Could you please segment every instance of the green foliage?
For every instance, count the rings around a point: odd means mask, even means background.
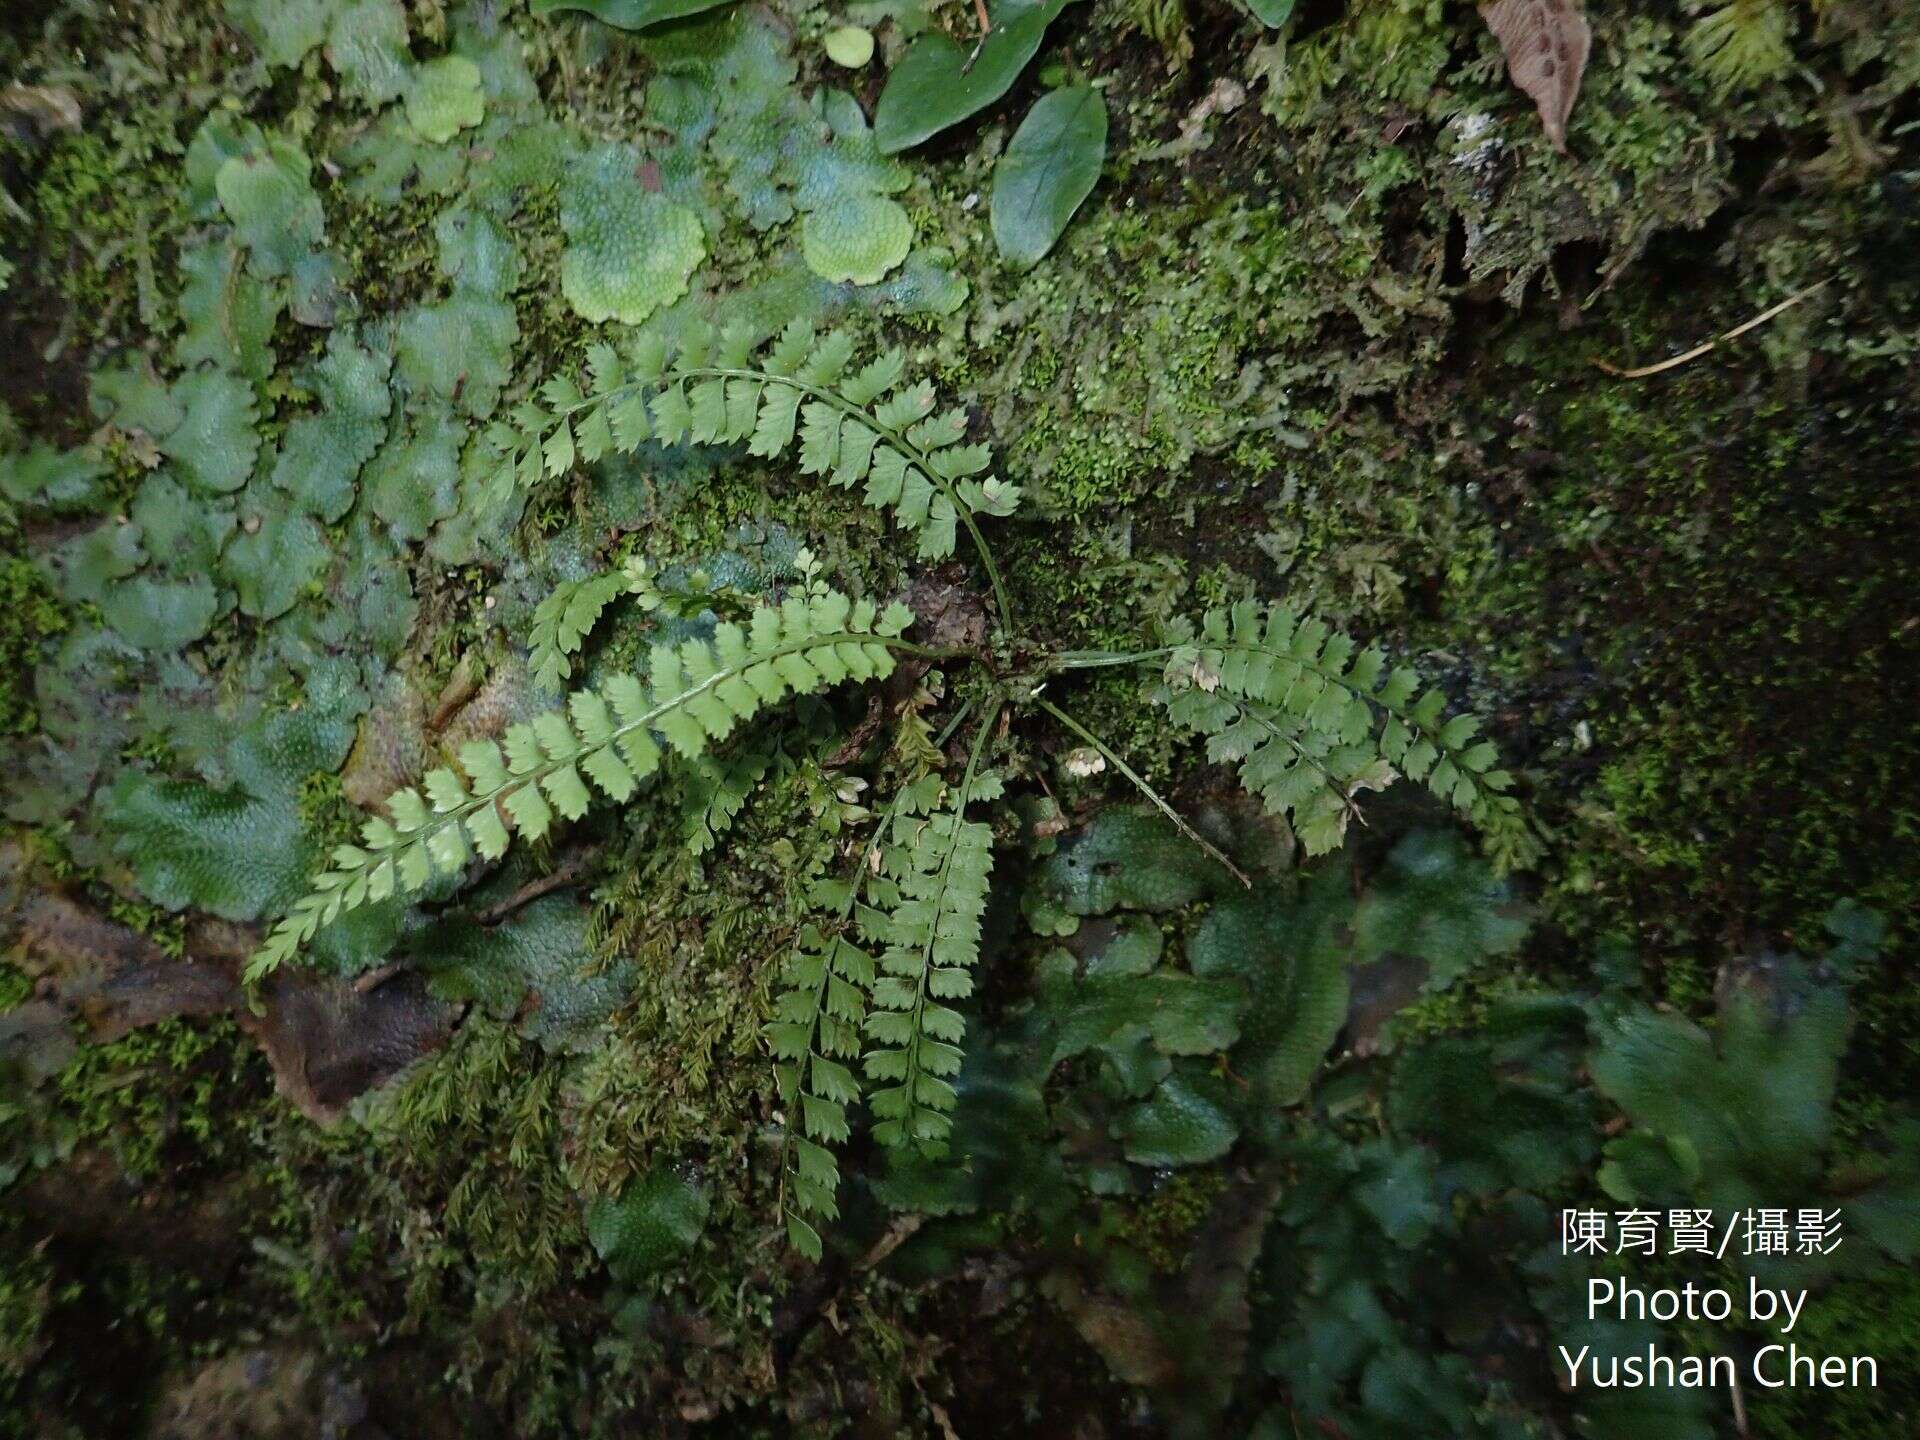
[[[1294,11],[1296,0],[1246,0],[1247,9],[1268,28],[1278,29],[1285,25]]]
[[[704,757],[693,764],[688,780],[683,815],[687,847],[695,856],[712,850],[734,823],[750,794],[772,767],[775,757],[772,749],[746,748],[726,758]]]
[[[1237,979],[1247,988],[1248,1012],[1243,1025],[1242,1072],[1260,1103],[1276,1106],[1294,1105],[1304,1098],[1347,1014],[1351,951],[1344,932],[1354,912],[1346,875],[1336,866],[1316,877],[1298,903],[1275,886],[1229,898],[1211,908],[1189,943],[1189,960],[1196,975]]]
[[[1707,1203],[1726,1211],[1761,1204],[1784,1183],[1804,1191],[1814,1186],[1831,1136],[1831,1106],[1851,1021],[1843,979],[1861,953],[1870,954],[1878,933],[1871,930],[1865,940],[1844,939],[1821,972],[1794,957],[1779,957],[1742,975],[1724,993],[1718,1030],[1713,1035],[1681,1015],[1635,1008],[1599,1025],[1593,1067],[1594,1084],[1632,1117],[1639,1132],[1665,1140],[1671,1164],[1656,1171],[1645,1149],[1615,1148],[1616,1185],[1633,1193],[1655,1175],[1685,1191],[1698,1184]],[[1844,928],[1854,912],[1838,911],[1830,923]]]
[[[1232,1147],[1241,1130],[1234,1116],[1235,1101],[1230,1083],[1217,1073],[1179,1065],[1156,1086],[1149,1097],[1123,1114],[1116,1125],[1128,1162],[1158,1168],[1200,1165],[1220,1158]]]
[[[861,1034],[867,1014],[867,994],[877,980],[873,958],[843,934],[878,841],[863,851],[861,867],[852,881],[818,883],[809,894],[810,903],[831,917],[825,930],[813,922],[805,925],[781,972],[782,992],[767,1036],[774,1052],[778,1096],[789,1112],[784,1125],[781,1170],[783,1213],[789,1239],[797,1251],[817,1261],[823,1252],[817,1224],[837,1218],[838,1163],[830,1147],[851,1137],[847,1108],[859,1098],[860,1087],[855,1068],[862,1052]]]
[[[1384,789],[1398,774],[1425,785],[1481,830],[1494,854],[1507,864],[1522,863],[1538,850],[1491,743],[1473,740],[1480,723],[1468,714],[1443,720],[1446,698],[1436,690],[1420,692],[1417,674],[1404,667],[1388,670],[1385,653],[1375,647],[1357,652],[1352,640],[1284,608],[1247,602],[1205,614],[1197,630],[1185,620],[1174,625],[1159,698],[1173,722],[1206,738],[1210,760],[1238,764],[1242,781],[1274,813],[1288,817],[1309,854],[1325,853],[1339,846],[1355,813],[1357,792]]]
[[[1783,0],[1733,0],[1699,16],[1685,32],[1684,42],[1688,57],[1724,92],[1755,87],[1784,74],[1793,63],[1791,41],[1794,19]]]
[[[626,674],[570,696],[566,708],[509,728],[501,742],[470,740],[460,751],[460,770],[437,768],[424,777],[425,796],[410,787],[393,793],[383,815],[366,821],[361,844],[336,847],[332,867],[314,876],[313,889],[281,920],[248,967],[255,977],[273,970],[345,911],[423,889],[436,875],[458,875],[475,856],[497,861],[510,845],[510,829],[533,841],[546,835],[556,815],[578,820],[592,803],[587,781],[616,801],[625,800],[663,764],[663,749],[693,760],[769,704],[846,680],[884,677],[894,667],[892,648],[912,615],[897,604],[884,611],[819,586],[809,596],[755,609],[747,626],[720,624],[711,638],[654,647],[647,683]]]
[[[69,621],[42,573],[24,556],[0,560],[0,736],[29,733],[37,724],[30,686],[24,683],[38,660],[41,641],[66,629]]]
[[[407,119],[424,139],[444,145],[462,130],[480,125],[485,117],[485,105],[479,68],[465,56],[447,55],[418,66],[410,80],[405,100]]]
[[[907,791],[879,853],[879,874],[871,886],[875,917],[866,924],[867,938],[882,946],[864,1029],[875,1044],[864,1053],[865,1076],[878,1086],[867,1097],[876,1121],[873,1134],[881,1143],[943,1153],[955,1096],[948,1079],[959,1070],[964,1022],[948,1002],[971,995],[992,858],[992,828],[965,818],[969,804],[999,797],[1002,778],[979,767],[993,719],[982,722],[961,782],[951,792],[932,778]]]
[[[636,326],[686,293],[689,279],[707,251],[699,216],[689,208],[642,185],[636,175],[641,158],[630,145],[601,145],[570,170],[561,191],[561,221],[569,242],[560,264],[563,293],[578,314],[590,322],[613,320]]]
[[[296,505],[330,523],[341,518],[354,503],[356,475],[383,441],[393,403],[387,384],[392,362],[389,355],[357,342],[338,330],[330,337],[325,355],[303,373],[304,384],[318,403],[315,413],[299,416],[289,424],[272,472],[272,484],[287,492]]]
[[[1003,97],[1035,55],[1050,25],[1071,0],[1007,0],[987,8],[993,27],[976,51],[939,32],[917,38],[891,71],[876,109],[875,132],[882,152],[890,154],[913,147]]]
[[[41,441],[22,452],[0,455],[0,495],[13,504],[60,513],[89,510],[98,499],[98,483],[105,473],[97,455],[87,447],[61,451]]]
[[[905,209],[891,199],[875,195],[853,195],[832,206],[815,209],[806,216],[802,231],[802,252],[808,268],[825,280],[860,285],[875,285],[906,259],[914,236],[911,221]]]
[[[99,814],[147,897],[171,909],[197,908],[233,920],[251,920],[281,909],[296,895],[315,855],[298,813],[297,794],[312,773],[334,771],[345,757],[353,732],[346,706],[315,701],[298,711],[270,713],[243,728],[224,749],[219,783],[165,778],[140,769],[124,772],[97,800]]]
[[[402,953],[430,977],[434,993],[448,1000],[475,1002],[504,1023],[520,1019],[520,1034],[550,1050],[580,1049],[630,990],[633,969],[629,964],[595,965],[587,939],[586,914],[580,906],[564,896],[548,896],[534,902],[502,924],[486,925],[458,917],[446,918],[404,939]]]
[[[1022,901],[1030,922],[1042,934],[1072,933],[1078,926],[1074,916],[1104,915],[1115,909],[1171,910],[1223,889],[1232,882],[1224,868],[1185,839],[1160,816],[1110,809],[1071,844],[1062,846],[1044,861]]]
[[[588,1208],[586,1227],[591,1244],[619,1281],[631,1285],[650,1279],[683,1257],[697,1243],[709,1215],[710,1201],[705,1187],[670,1170],[660,1169],[629,1186],[618,1198],[600,1197]]]
[[[953,553],[959,524],[973,529],[975,513],[1006,516],[1018,505],[1019,490],[987,473],[993,457],[985,445],[965,443],[968,416],[959,408],[937,413],[934,391],[928,382],[904,383],[904,356],[896,349],[855,368],[853,342],[841,331],[819,336],[806,321],[795,321],[760,355],[750,331],[690,328],[671,357],[664,335],[643,331],[624,357],[608,344],[591,348],[583,382],[557,374],[540,391],[546,405],[524,404],[488,433],[506,472],[526,485],[614,453],[629,453],[650,439],[662,445],[745,443],[750,454],[774,460],[798,445],[799,470],[847,489],[860,484],[865,504],[891,511],[902,527],[918,533],[920,557],[937,560]]]
[[[399,97],[405,90],[412,64],[409,46],[406,14],[398,0],[336,0],[324,52],[330,66],[340,75],[348,94],[374,109]]]
[[[1097,183],[1106,154],[1107,114],[1104,96],[1090,84],[1082,83],[1056,89],[1036,103],[1023,121],[995,166],[990,208],[992,231],[1002,257],[1024,267],[1038,262],[1056,243],[1072,216]]]
[[[296,143],[275,137],[259,137],[259,143],[223,161],[214,177],[214,191],[234,230],[235,241],[248,252],[250,266],[263,277],[286,276],[324,240],[325,220],[321,204],[313,189],[310,159]]]
[[[577,11],[589,14],[606,23],[623,29],[638,30],[673,19],[698,14],[729,2],[729,0],[533,0],[533,13],[540,15],[569,11]]]
[[[1355,911],[1352,924],[1354,951],[1362,964],[1393,956],[1412,957],[1426,963],[1425,988],[1436,990],[1449,986],[1486,959],[1513,954],[1529,929],[1518,913],[1511,887],[1471,854],[1456,834],[1437,830],[1419,830],[1403,839],[1386,858],[1381,883]]]
[[[605,609],[617,597],[630,592],[633,583],[624,571],[608,571],[596,576],[559,583],[535,608],[529,633],[529,657],[536,683],[543,689],[555,688],[572,674],[573,659]]]
[[[244,266],[244,252],[232,241],[210,241],[181,254],[180,265],[183,282],[179,303],[184,328],[177,346],[177,359],[188,368],[206,362],[259,382],[274,370],[275,354],[271,343],[276,325],[288,302],[284,288],[261,280]]]
[[[268,65],[281,68],[297,67],[305,56],[325,41],[332,0],[225,0],[228,18],[247,35]]]

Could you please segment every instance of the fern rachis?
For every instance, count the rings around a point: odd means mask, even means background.
[[[894,844],[884,855],[898,895],[884,923],[886,946],[878,961],[884,976],[874,983],[865,1031],[881,1046],[865,1054],[865,1071],[870,1080],[895,1082],[870,1094],[875,1138],[884,1144],[935,1148],[945,1140],[956,1095],[946,1078],[960,1069],[964,1019],[939,1001],[964,999],[972,993],[971,967],[977,959],[992,859],[990,826],[965,819],[971,802],[996,798],[1001,788],[999,776],[981,771],[980,764],[999,710],[994,706],[979,724],[960,785],[921,815],[893,815]]]

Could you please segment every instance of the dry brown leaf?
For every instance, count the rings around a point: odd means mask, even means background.
[[[1557,150],[1566,154],[1566,127],[1576,100],[1591,48],[1591,30],[1577,0],[1491,0],[1479,6],[1479,13],[1494,34],[1506,59],[1509,74],[1515,86],[1535,100],[1546,136]]]
[[[0,92],[0,115],[6,116],[10,128],[25,128],[18,138],[29,140],[46,137],[62,131],[78,131],[82,124],[82,108],[72,91],[62,87],[14,85]]]

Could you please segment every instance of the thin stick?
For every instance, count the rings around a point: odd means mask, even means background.
[[[1098,737],[1044,697],[1036,694],[1033,701],[1097,751],[1162,811],[1186,837],[1228,870],[1245,888],[1252,888],[1252,881],[1226,855],[1199,833],[1120,756]]]
[[[1653,365],[1624,370],[1602,359],[1594,358],[1591,363],[1607,374],[1623,379],[1641,379],[1675,368],[1711,351],[1721,344],[1732,340],[1766,323],[1825,287],[1827,280],[1822,280],[1800,291],[1733,329],[1684,353]]]
[[[987,9],[986,0],[974,0],[974,6],[980,29],[977,39],[962,68],[961,74],[963,78],[969,73],[979,58],[986,40],[993,30]]]
[[[1171,654],[1174,647],[1163,647],[1153,650],[1139,652],[1081,651],[1063,652],[1052,657],[1048,669],[1055,671],[1101,668],[1149,663]]]

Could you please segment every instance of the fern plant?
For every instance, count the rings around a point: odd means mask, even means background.
[[[1142,694],[1294,829],[1309,855],[1340,846],[1363,794],[1404,777],[1426,786],[1479,830],[1500,864],[1524,864],[1535,845],[1492,744],[1409,669],[1281,606],[1245,602],[1171,624],[1155,645],[1136,650],[1040,652],[1022,637],[980,519],[1013,512],[1020,492],[992,476],[989,448],[968,440],[964,409],[939,411],[930,385],[906,380],[899,350],[859,364],[849,340],[795,323],[761,351],[742,333],[642,334],[625,354],[597,343],[579,376],[556,376],[489,433],[504,482],[531,484],[641,443],[733,445],[770,460],[797,450],[797,470],[851,488],[914,536],[919,557],[946,558],[965,532],[994,599],[999,631],[980,646],[931,646],[908,639],[914,617],[904,605],[857,600],[829,586],[805,551],[793,591],[698,639],[652,648],[645,679],[623,674],[571,693],[563,708],[460,748],[457,761],[396,792],[272,931],[248,970],[256,978],[285,962],[341,913],[501,858],[516,833],[531,841],[584,814],[597,791],[618,804],[665,770],[684,784],[685,841],[697,852],[714,847],[772,761],[765,746],[719,750],[739,728],[787,698],[887,677],[903,655],[976,669],[965,700],[936,739],[917,710],[904,717],[894,753],[907,767],[842,879],[815,882],[807,896],[815,912],[786,958],[768,1040],[782,1115],[780,1204],[791,1244],[815,1259],[822,1253],[820,1226],[836,1217],[837,1146],[848,1139],[863,1101],[879,1144],[940,1155],[948,1138],[966,1024],[957,1005],[971,994],[993,859],[993,830],[983,811],[1006,787],[998,759],[1023,715],[1054,723],[1103,756],[1197,843],[1233,868],[1115,749],[1062,708],[1052,694],[1083,670],[1125,667],[1138,671]],[[606,606],[622,592],[655,599],[643,565],[559,587],[537,611],[531,638],[541,676],[563,680]],[[971,722],[965,767],[949,780],[943,744]]]

